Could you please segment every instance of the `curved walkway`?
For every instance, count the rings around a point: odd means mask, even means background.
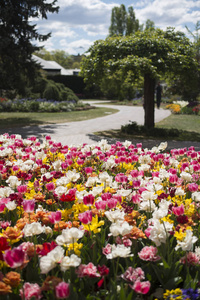
[[[33,126],[19,127],[12,128],[4,130],[0,130],[0,135],[6,132],[10,134],[20,134],[22,138],[26,138],[34,135],[35,136],[41,139],[47,135],[50,135],[55,142],[60,142],[64,145],[79,145],[85,143],[92,144],[102,139],[94,134],[92,132],[114,129],[120,129],[122,125],[129,123],[129,121],[134,121],[141,125],[144,124],[144,111],[142,107],[130,106],[119,106],[108,104],[104,105],[110,108],[114,108],[119,110],[117,113],[94,119],[82,121],[54,124]],[[158,122],[163,119],[170,115],[170,111],[162,109],[155,109],[155,122]],[[170,148],[187,147],[193,145],[197,147],[196,143],[190,142],[186,142],[187,144],[182,143],[182,147],[177,145],[181,143],[179,142],[171,141],[168,143]],[[143,146],[150,148],[160,143],[159,141],[149,140],[142,141]],[[87,102],[95,106],[102,106],[104,101],[102,101],[102,104],[97,104],[91,100]],[[142,142],[137,140],[132,140],[133,143]],[[110,142],[114,142],[116,141],[111,139]]]

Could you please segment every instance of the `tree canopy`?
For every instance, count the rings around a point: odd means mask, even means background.
[[[200,32],[199,34],[200,28],[200,21],[197,21],[196,26],[195,24],[195,29],[194,33],[190,31],[188,27],[186,26],[185,26],[188,32],[191,36],[193,39],[193,43],[196,53],[196,57],[200,65]]]
[[[34,53],[36,56],[40,57],[45,60],[51,60],[55,61],[63,67],[67,69],[72,68],[80,68],[80,63],[84,55],[79,55],[81,54],[75,55],[71,55],[66,52],[62,50],[58,50],[48,51],[44,48]]]
[[[161,75],[166,75],[180,79],[184,82],[186,81],[190,82],[194,77],[197,71],[197,63],[195,59],[195,54],[188,38],[186,38],[182,32],[175,32],[174,28],[169,28],[165,31],[158,29],[152,30],[138,31],[133,35],[125,37],[110,37],[105,40],[97,40],[89,50],[89,55],[83,60],[82,69],[82,74],[87,85],[100,84],[103,80],[111,78],[113,74],[117,74],[119,84],[125,81],[137,81],[141,75],[144,79],[144,96],[145,118],[144,122],[145,126],[154,127],[154,102],[155,82]]]
[[[50,13],[58,12],[59,8],[56,4],[57,0],[48,1],[44,0],[5,0],[0,2],[0,89],[18,89],[24,77],[29,78],[34,76],[36,69],[36,65],[32,60],[32,53],[40,48],[32,44],[35,40],[44,41],[50,37],[50,33],[44,34],[38,33],[36,26],[29,20],[37,18],[47,19],[47,14]]]
[[[109,36],[119,35],[123,36],[126,35],[126,36],[134,33],[140,29],[139,21],[140,20],[136,19],[134,10],[132,6],[128,7],[128,11],[126,11],[125,5],[122,4],[120,7],[117,6],[112,9],[111,18],[111,24],[109,28]]]

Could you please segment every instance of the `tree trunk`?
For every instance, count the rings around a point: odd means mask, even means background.
[[[155,79],[151,77],[151,74],[145,74],[144,79],[144,109],[145,113],[144,118],[144,125],[149,128],[155,127],[154,126],[154,101],[155,83]]]

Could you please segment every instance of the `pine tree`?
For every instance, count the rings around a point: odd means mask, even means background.
[[[36,25],[30,23],[30,19],[38,18],[47,19],[47,13],[51,13],[58,12],[59,8],[56,4],[57,0],[48,1],[44,0],[1,0],[0,3],[0,90],[5,89],[5,90],[14,89],[19,90],[25,78],[27,80],[33,78],[37,69],[37,65],[32,59],[32,53],[40,48],[32,44],[35,41],[45,41],[50,37],[50,33],[46,34],[41,34],[37,32]]]

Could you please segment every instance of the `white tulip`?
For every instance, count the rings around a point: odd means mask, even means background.
[[[62,260],[60,264],[61,269],[63,272],[67,270],[71,267],[77,267],[79,266],[81,262],[81,257],[80,259],[77,255],[73,254],[70,256],[65,256]]]

